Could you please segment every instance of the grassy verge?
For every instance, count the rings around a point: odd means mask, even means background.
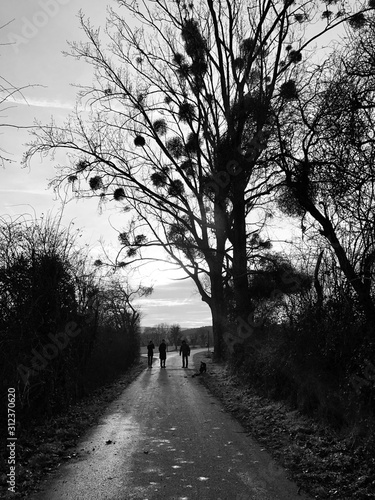
[[[0,474],[0,498],[6,499],[27,498],[37,490],[37,485],[45,475],[54,470],[62,463],[75,457],[73,451],[79,439],[91,426],[95,425],[110,403],[118,397],[124,390],[147,366],[146,358],[141,358],[139,362],[131,367],[127,372],[115,381],[96,390],[75,404],[69,407],[63,412],[47,420],[35,422],[17,436],[16,461],[16,494],[7,491],[6,472]],[[0,457],[0,471],[6,471],[6,453]]]
[[[212,393],[222,401],[225,407],[243,426],[248,433],[267,449],[276,461],[286,469],[290,478],[296,482],[299,488],[316,499],[333,499],[346,500],[375,498],[375,456],[360,445],[353,446],[353,441],[348,435],[340,435],[326,425],[305,416],[283,402],[268,400],[238,378],[230,373],[225,364],[213,363],[206,353],[198,353],[192,358],[198,371],[201,360],[207,363],[207,374],[198,378]]]

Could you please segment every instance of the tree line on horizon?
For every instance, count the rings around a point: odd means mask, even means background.
[[[162,339],[166,340],[167,344],[177,350],[180,345],[182,340],[186,340],[192,346],[204,346],[208,345],[213,347],[213,337],[212,326],[206,326],[184,329],[177,323],[169,325],[168,323],[161,323],[151,327],[143,327],[141,333],[141,346],[146,346],[151,339],[157,347],[160,343]]]

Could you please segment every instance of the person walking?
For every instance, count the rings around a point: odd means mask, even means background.
[[[186,341],[184,340],[183,339],[180,349],[180,357],[182,353],[182,367],[185,368],[185,367],[188,368],[188,358],[190,355],[190,348]]]
[[[166,358],[166,352],[167,348],[164,338],[159,346],[159,350],[160,366],[161,368],[165,368]]]
[[[153,340],[150,340],[148,346],[147,344],[148,356],[148,365],[151,369],[152,366],[153,358],[153,351],[155,347],[152,341]]]

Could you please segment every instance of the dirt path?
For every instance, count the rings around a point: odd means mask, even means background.
[[[78,445],[80,459],[63,466],[51,480],[42,483],[42,491],[31,497],[35,500],[94,500],[142,500],[150,499],[177,500],[290,500],[307,498],[297,494],[297,486],[286,479],[284,471],[278,467],[265,450],[247,436],[240,424],[224,411],[223,407],[196,378],[191,377],[193,370],[181,369],[181,358],[175,353],[168,355],[166,369],[160,369],[156,361],[154,368],[145,370],[109,407],[97,426],[90,431]]]

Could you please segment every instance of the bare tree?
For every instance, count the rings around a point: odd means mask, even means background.
[[[57,189],[69,181],[76,196],[99,195],[102,203],[114,198],[133,210],[134,219],[119,237],[130,259],[141,247],[158,245],[194,281],[202,298],[211,308],[215,340],[215,356],[220,357],[224,353],[223,336],[227,329],[227,306],[223,290],[224,263],[229,262],[234,290],[235,317],[245,321],[251,309],[247,257],[248,217],[250,213],[255,217],[260,197],[269,194],[274,186],[275,171],[266,154],[270,139],[275,130],[275,116],[296,92],[295,82],[303,52],[311,43],[354,15],[336,6],[335,12],[323,11],[321,2],[267,1],[261,4],[251,0],[216,2],[206,0],[198,4],[157,0],[152,11],[149,2],[118,1],[119,7],[127,9],[124,17],[110,9],[105,33],[110,42],[108,50],[102,44],[99,33],[82,14],[81,24],[89,43],[71,45],[73,56],[86,61],[95,68],[97,79],[95,87],[82,88],[80,97],[91,113],[85,119],[81,107],[65,126],[40,126],[36,140],[25,157],[26,162],[37,153],[47,154],[61,148],[72,154],[70,168],[61,168],[54,184]],[[315,34],[308,35],[307,26],[323,16],[325,21]]]
[[[24,90],[33,86],[29,85],[21,87],[15,86],[4,77],[0,75],[0,110],[2,118],[2,122],[0,124],[0,128],[5,130],[13,128],[20,129],[31,129],[31,126],[16,125],[5,121],[8,112],[16,105],[15,101],[17,97],[27,102],[23,94]],[[0,161],[3,166],[12,161],[11,157],[12,153],[6,150],[4,146],[0,146]]]
[[[26,89],[36,87],[36,85],[30,85],[20,86],[16,85],[7,79],[5,75],[1,74],[0,77],[0,108],[1,116],[0,129],[5,130],[5,131],[12,128],[21,129],[29,129],[33,127],[22,125],[16,125],[5,121],[7,118],[7,114],[12,108],[16,106],[17,99],[27,102],[24,92]],[[0,146],[0,162],[3,166],[12,161],[11,157],[12,153],[6,150],[4,146]],[[4,28],[13,21],[9,21],[9,22],[0,26],[0,30]],[[9,45],[9,43],[0,43],[0,48]]]
[[[170,330],[170,326],[166,323],[160,323],[153,328],[155,333],[155,337],[154,339],[155,343],[159,345],[163,339],[167,339],[169,338]]]
[[[170,328],[170,336],[174,346],[175,346],[176,351],[177,350],[182,338],[181,328],[179,324],[172,324]]]
[[[99,291],[100,309],[100,314],[103,322],[107,323],[114,327],[116,331],[121,331],[124,335],[136,332],[139,328],[141,313],[140,309],[134,306],[133,302],[136,298],[149,296],[152,292],[152,288],[148,287],[140,286],[136,288],[130,286],[126,278],[108,274],[103,282],[101,290]]]
[[[307,228],[309,221],[315,221],[316,227],[333,252],[340,268],[357,297],[367,324],[367,332],[372,338],[375,324],[374,281],[375,247],[373,214],[375,173],[373,163],[375,153],[373,132],[375,123],[374,102],[375,21],[373,16],[365,17],[363,13],[352,20],[352,31],[348,32],[348,45],[311,79],[310,86],[299,94],[288,106],[288,112],[278,121],[280,136],[280,151],[279,164],[285,172],[285,187],[280,202],[287,212],[297,214],[303,219],[303,230]]]

